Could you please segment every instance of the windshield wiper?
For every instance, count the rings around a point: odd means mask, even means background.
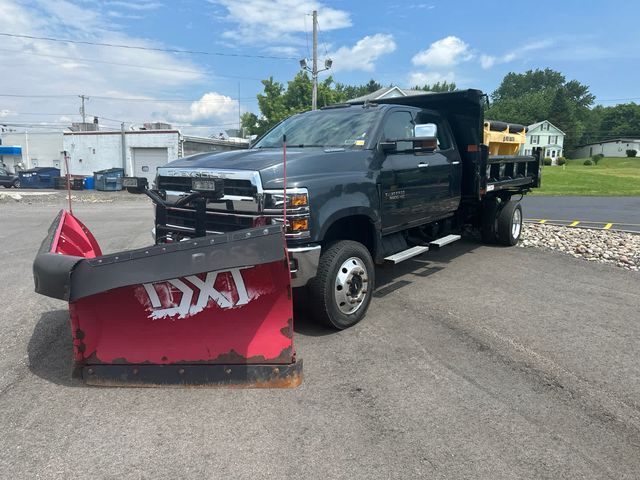
[[[288,145],[292,148],[297,148],[314,147],[324,147],[324,145],[318,144],[300,144],[296,145]]]

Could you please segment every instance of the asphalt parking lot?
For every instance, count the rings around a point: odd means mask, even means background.
[[[378,287],[367,319],[353,329],[337,333],[314,325],[300,308],[295,317],[295,340],[299,356],[304,359],[304,385],[294,390],[132,389],[89,388],[70,379],[71,344],[65,303],[33,294],[30,263],[61,202],[47,204],[0,203],[0,333],[0,478],[373,478],[550,478],[639,478],[640,463],[640,274],[535,249],[487,247],[468,240],[378,273]],[[75,205],[75,213],[87,224],[107,253],[150,243],[151,208],[143,199],[136,201]]]

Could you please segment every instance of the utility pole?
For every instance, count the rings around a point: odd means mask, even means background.
[[[82,121],[83,125],[82,127],[82,131],[85,131],[86,127],[86,119],[85,104],[85,100],[89,100],[89,97],[88,97],[84,95],[80,95],[77,97],[81,98],[81,104],[80,113],[82,117]]]
[[[308,61],[305,57],[299,61],[301,69],[305,70],[311,73],[312,77],[312,109],[317,110],[318,90],[318,73],[328,70],[332,67],[332,60],[329,58],[325,58],[324,65],[325,68],[318,70],[318,56],[317,52],[318,32],[317,11],[312,11],[313,27],[313,38],[312,67],[308,67]]]
[[[318,68],[317,57],[317,42],[318,38],[317,19],[317,11],[313,10],[312,14],[313,30],[312,70],[312,111],[317,109]]]

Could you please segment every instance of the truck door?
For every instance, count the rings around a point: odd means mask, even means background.
[[[429,215],[429,205],[426,200],[428,180],[425,167],[428,162],[425,158],[414,153],[412,142],[398,142],[397,150],[387,152],[381,167],[380,174],[382,215],[382,224],[383,232],[387,233],[425,222]],[[395,110],[389,113],[384,120],[383,129],[381,140],[395,140],[414,137],[414,120],[412,111]]]
[[[437,129],[437,147],[435,151],[417,155],[422,163],[428,165],[422,167],[424,179],[426,183],[424,191],[424,201],[428,203],[428,220],[433,221],[445,217],[457,210],[460,202],[462,165],[460,155],[456,148],[448,123],[444,119],[429,112],[419,112],[416,116],[416,124],[434,124]]]

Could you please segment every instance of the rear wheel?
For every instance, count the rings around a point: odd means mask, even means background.
[[[343,240],[331,244],[321,255],[316,277],[309,283],[309,297],[312,315],[320,322],[338,329],[348,328],[359,322],[365,315],[370,303],[375,280],[374,264],[367,248],[358,242]]]
[[[20,181],[21,180],[18,179],[14,180],[13,184],[12,184],[15,189],[20,188],[21,184],[20,185]]]
[[[522,231],[522,208],[519,202],[513,201],[507,201],[499,212],[497,220],[498,236],[498,243],[509,246],[513,246],[517,244],[520,238]]]

